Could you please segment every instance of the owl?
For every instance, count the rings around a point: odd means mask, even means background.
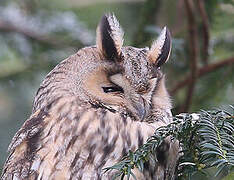
[[[25,122],[13,138],[8,150],[9,154],[2,172],[2,180],[23,180],[27,179],[34,180],[88,180],[111,179],[116,174],[115,170],[104,173],[103,169],[112,166],[117,163],[127,154],[129,150],[134,151],[145,143],[158,127],[166,125],[172,121],[170,98],[165,87],[165,76],[159,68],[168,60],[171,49],[171,38],[168,29],[164,28],[157,39],[152,43],[151,47],[139,48],[128,46],[123,46],[123,31],[114,14],[106,14],[102,18],[97,28],[96,35],[96,45],[83,48],[60,63],[45,77],[37,92],[34,100],[32,114]],[[137,179],[158,180],[175,179],[174,172],[178,155],[178,143],[170,141],[168,137],[155,152],[156,163],[145,162],[143,173],[137,169],[132,169]]]

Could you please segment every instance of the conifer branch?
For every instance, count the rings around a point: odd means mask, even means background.
[[[107,171],[113,170],[117,171],[115,178],[119,177],[123,178],[127,175],[127,179],[134,175],[132,171],[134,168],[138,168],[142,173],[144,169],[144,163],[155,157],[154,153],[166,137],[171,136],[173,140],[178,140],[183,154],[179,158],[177,171],[180,179],[187,179],[193,174],[199,171],[203,171],[208,168],[215,167],[217,170],[215,176],[217,176],[222,173],[227,175],[234,170],[234,106],[231,106],[229,111],[222,110],[202,111],[196,114],[195,113],[191,114],[186,113],[180,114],[174,117],[174,121],[166,126],[160,127],[155,131],[154,135],[149,138],[146,143],[134,152],[130,151],[128,153],[121,161],[113,166],[103,169]],[[157,158],[153,160],[157,163]]]

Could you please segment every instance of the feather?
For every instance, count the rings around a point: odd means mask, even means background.
[[[158,67],[159,67],[166,62],[169,58],[171,50],[171,38],[169,30],[165,27],[164,27],[160,34],[158,38],[153,42],[149,52],[149,57],[151,61],[152,62]]]
[[[119,23],[114,14],[106,14],[108,15],[104,15],[101,20],[97,29],[97,37],[96,41],[97,47],[104,56],[111,60],[116,58],[120,58],[122,51],[121,49],[123,45],[123,36],[124,34],[122,28],[121,28]]]

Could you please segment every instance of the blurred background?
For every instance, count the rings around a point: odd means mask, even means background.
[[[173,113],[198,111],[202,109],[216,108],[234,103],[234,0],[49,0],[0,0],[0,172],[7,155],[7,148],[13,136],[23,123],[31,115],[32,103],[35,93],[46,74],[59,62],[83,47],[95,44],[95,35],[96,27],[102,15],[108,12],[114,12],[125,32],[125,45],[131,45],[139,47],[149,46],[157,36],[163,26],[167,26],[170,30],[173,38],[173,46],[170,59],[163,69],[167,76],[167,86],[173,101]]]

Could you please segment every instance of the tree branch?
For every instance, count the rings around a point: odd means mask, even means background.
[[[229,58],[224,60],[220,60],[219,62],[213,64],[207,65],[206,66],[199,69],[198,72],[197,78],[199,78],[205,75],[218,69],[228,65],[233,65],[234,63],[234,57]],[[190,74],[188,77],[187,77],[176,85],[170,92],[171,95],[174,95],[178,90],[191,83],[192,78]]]
[[[21,34],[33,40],[35,40],[45,44],[57,47],[61,47],[61,48],[69,46],[79,46],[81,47],[85,45],[81,44],[81,42],[77,43],[74,43],[72,40],[71,42],[59,40],[45,35],[41,35],[26,28],[21,28],[17,26],[2,19],[0,19],[0,31],[11,32],[16,32]]]
[[[202,53],[203,57],[202,58],[205,66],[206,65],[208,64],[209,48],[209,41],[210,37],[209,30],[209,21],[208,16],[206,12],[205,7],[204,0],[197,0],[198,9],[202,20],[202,24],[203,38],[203,42]]]
[[[188,111],[189,108],[192,102],[192,98],[194,90],[197,77],[197,72],[198,46],[198,39],[196,25],[196,21],[194,13],[194,6],[193,1],[189,0],[184,0],[186,12],[187,12],[188,30],[189,30],[188,35],[189,40],[188,41],[189,45],[190,57],[190,62],[191,78],[190,85],[188,88],[187,95],[183,106],[182,107],[181,111]]]

